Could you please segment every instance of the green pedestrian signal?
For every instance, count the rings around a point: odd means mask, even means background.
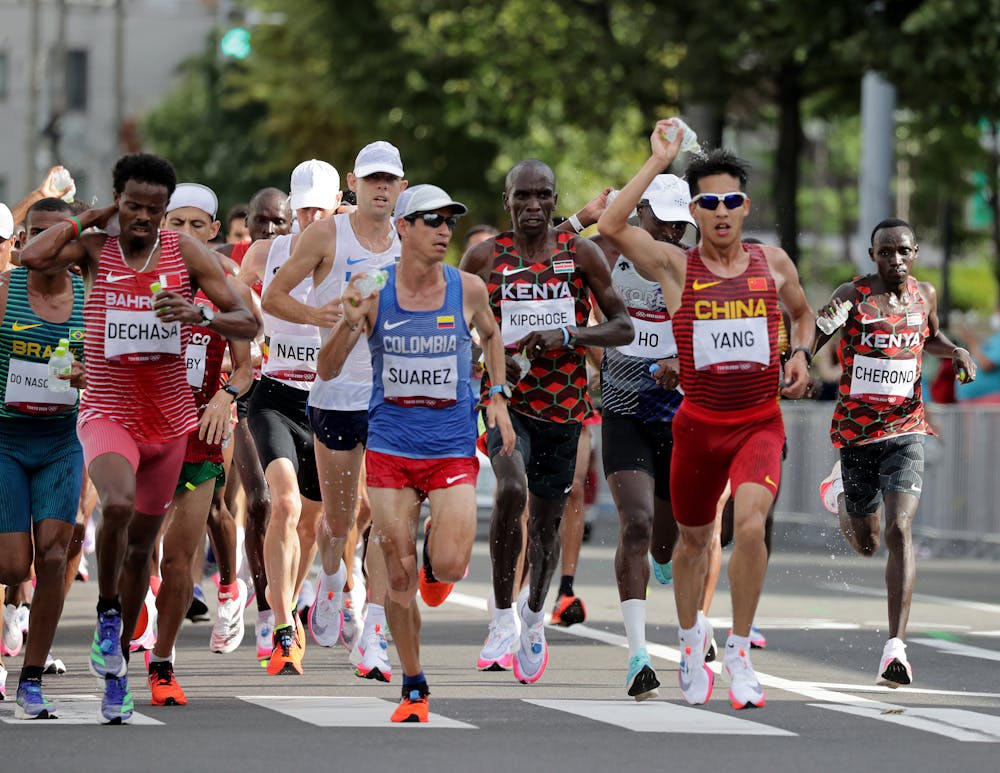
[[[242,27],[234,27],[225,32],[220,41],[220,50],[223,55],[231,58],[240,59],[245,59],[251,54],[251,36],[250,31]]]

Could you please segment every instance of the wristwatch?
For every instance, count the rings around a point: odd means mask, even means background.
[[[510,400],[512,396],[512,390],[508,384],[505,383],[491,386],[488,391],[488,396],[491,397],[498,393],[508,400]]]
[[[812,361],[812,351],[808,347],[800,346],[794,348],[791,354],[793,356],[800,351],[804,353],[807,365],[807,367],[811,367]]]
[[[205,327],[209,326],[215,317],[215,313],[211,308],[201,305],[197,305],[201,316],[201,321],[197,322],[197,325]]]
[[[234,399],[238,399],[240,394],[239,390],[235,387],[229,384],[227,384],[222,387],[222,391],[223,391],[231,395]]]

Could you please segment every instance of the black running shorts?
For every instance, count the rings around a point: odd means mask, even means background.
[[[864,517],[877,513],[882,504],[884,492],[892,491],[910,494],[919,498],[922,488],[922,474],[924,467],[924,436],[912,434],[861,445],[840,448],[841,468],[847,514],[852,517]]]

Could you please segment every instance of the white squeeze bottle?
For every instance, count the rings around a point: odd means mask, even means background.
[[[852,301],[846,300],[840,302],[836,302],[832,308],[833,314],[829,316],[817,315],[816,320],[816,324],[824,335],[831,335],[842,326],[846,323],[849,312],[853,305]]]
[[[675,117],[675,124],[668,127],[666,131],[662,132],[663,137],[669,142],[673,142],[677,136],[678,133],[682,128],[684,133],[680,150],[684,152],[694,152],[700,149],[698,142],[697,134],[679,117]]]
[[[388,275],[385,270],[378,269],[359,278],[356,282],[354,286],[360,292],[362,300],[370,296],[384,288],[387,282]]]
[[[67,392],[71,387],[69,381],[58,377],[62,375],[70,375],[74,358],[68,347],[68,341],[64,338],[54,351],[49,360],[48,365],[49,376],[48,381],[48,390],[55,392]]]

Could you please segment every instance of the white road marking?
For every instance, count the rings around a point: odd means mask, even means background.
[[[910,644],[915,643],[930,647],[941,653],[995,661],[1000,661],[1000,652],[942,639],[928,638],[909,638],[906,643]]]
[[[962,607],[968,609],[996,614],[1000,614],[1000,605],[954,598],[913,593],[913,601],[927,602]],[[833,590],[874,597],[885,598],[886,592],[884,588],[879,589],[841,583],[819,583],[818,587],[828,590]]]
[[[947,737],[962,742],[977,742],[996,743],[1000,742],[1000,716],[991,715],[959,709],[912,707],[901,709],[899,713],[887,714],[877,708],[854,706],[819,704],[808,704],[812,706],[891,723]]]
[[[802,681],[800,684],[814,687],[855,692],[869,692],[898,695],[907,693],[951,697],[1000,699],[1000,693],[951,690],[945,690],[904,686],[894,689],[873,684],[861,684],[816,682],[808,682]]]
[[[729,714],[722,714],[662,701],[653,701],[641,703],[621,700],[545,700],[523,699],[527,703],[580,716],[635,732],[760,736],[776,736],[795,737],[796,733],[773,727]]]
[[[62,725],[97,725],[102,723],[100,717],[100,698],[90,694],[78,694],[62,695],[57,698],[49,698],[55,705],[56,719],[46,720],[19,720],[14,718],[14,696],[9,694],[8,700],[0,703],[0,722],[27,727],[48,727]],[[127,724],[146,726],[162,725],[165,723],[135,711]]]
[[[384,700],[371,697],[345,697],[323,696],[312,697],[294,696],[237,696],[239,700],[278,712],[307,723],[320,727],[360,727],[450,729],[477,729],[476,726],[455,720],[430,712],[428,723],[393,723],[389,720],[397,704]]]

